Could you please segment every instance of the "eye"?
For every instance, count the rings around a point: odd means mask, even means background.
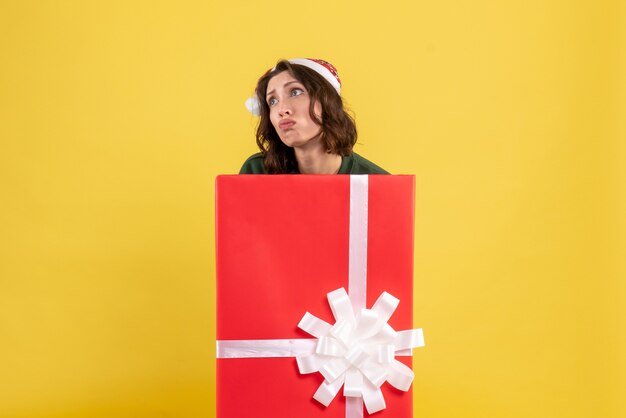
[[[267,102],[270,107],[276,104],[277,103],[277,99],[273,98],[275,97],[270,97],[267,101]]]
[[[304,90],[300,88],[293,88],[291,91],[291,96],[298,96],[304,93]]]

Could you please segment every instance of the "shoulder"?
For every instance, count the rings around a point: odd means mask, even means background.
[[[352,153],[351,155],[345,158],[348,160],[346,166],[346,174],[390,174],[389,172],[380,167],[374,163],[361,156],[356,153]]]
[[[254,154],[247,159],[243,164],[238,174],[267,174],[264,164],[264,158],[261,152]]]

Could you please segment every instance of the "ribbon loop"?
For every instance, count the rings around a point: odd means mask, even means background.
[[[386,404],[380,388],[376,387],[372,385],[367,382],[366,381],[362,390],[363,396],[363,400],[366,408],[369,414],[372,414],[386,408]]]
[[[298,327],[316,338],[320,338],[328,333],[331,327],[331,325],[324,321],[316,317],[308,312],[306,312],[303,317],[299,322]]]
[[[361,373],[357,370],[351,369],[346,374],[344,385],[344,396],[349,397],[361,397],[362,395],[363,377]]]
[[[355,337],[358,339],[366,339],[370,338],[378,333],[384,326],[385,322],[381,321],[379,315],[376,311],[365,309],[361,309],[361,310],[357,317],[357,326],[355,332]]]
[[[423,331],[420,327],[419,329],[407,330],[402,331],[398,332],[394,342],[397,350],[410,349],[418,347],[422,347],[425,345],[424,340]]]
[[[385,368],[378,364],[372,361],[370,361],[363,365],[360,369],[363,374],[372,385],[379,387],[386,381],[388,374]]]
[[[390,364],[388,365],[387,370],[389,373],[387,380],[392,386],[400,390],[404,391],[408,391],[412,382],[414,378],[414,372],[410,368],[399,361],[395,360]]]
[[[377,358],[379,363],[387,364],[391,363],[394,359],[396,350],[394,345],[388,344],[382,344],[378,346],[378,354]]]
[[[351,366],[349,362],[343,358],[336,358],[323,365],[320,372],[327,382],[334,382],[346,372]]]
[[[340,320],[331,327],[329,331],[330,335],[331,335],[344,343],[348,343],[350,339],[354,329],[352,323],[346,320]]]
[[[318,372],[323,365],[328,361],[328,359],[318,355],[314,354],[309,354],[311,355],[297,356],[296,359],[299,371],[302,374],[308,374]]]
[[[345,349],[339,342],[339,341],[331,337],[323,336],[318,339],[318,343],[315,352],[316,354],[330,356],[341,356],[345,353]]]
[[[337,321],[344,320],[354,323],[355,319],[354,314],[350,300],[347,293],[344,288],[340,288],[327,294],[328,299],[333,315]]]
[[[383,292],[374,304],[372,310],[377,312],[382,320],[386,323],[392,315],[399,304],[399,300],[387,292]]]
[[[381,340],[386,342],[393,341],[397,338],[398,333],[387,323],[385,323],[383,327],[377,335],[376,337]]]
[[[341,388],[344,382],[343,378],[342,378],[330,383],[325,381],[319,386],[313,397],[316,400],[325,406],[328,406],[335,397]]]
[[[344,358],[354,366],[358,368],[366,361],[369,356],[363,349],[360,345],[355,345],[345,354]]]

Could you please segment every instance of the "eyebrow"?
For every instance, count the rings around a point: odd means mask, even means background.
[[[287,82],[281,87],[285,87],[291,84],[296,83],[300,83],[300,82],[296,80],[292,80],[292,81]],[[266,97],[267,97],[274,93],[275,91],[275,89],[272,90],[266,93]]]

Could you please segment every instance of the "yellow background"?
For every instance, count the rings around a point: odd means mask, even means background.
[[[214,415],[214,176],[234,172],[254,149],[254,120],[242,106],[259,76],[279,58],[306,56],[325,58],[338,67],[344,86],[343,95],[355,114],[360,135],[356,151],[393,172],[417,175],[415,324],[424,328],[428,347],[415,351],[415,417],[626,417],[625,241],[626,231],[626,9],[622,1],[519,0],[346,2],[160,1],[0,1],[0,418],[104,417],[209,417]]]

